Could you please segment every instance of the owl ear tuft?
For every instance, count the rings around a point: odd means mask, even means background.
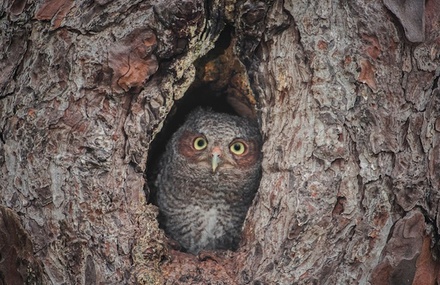
[[[200,117],[207,113],[212,112],[212,109],[208,107],[204,107],[198,106],[192,110],[187,117],[187,120],[191,118],[195,118]]]

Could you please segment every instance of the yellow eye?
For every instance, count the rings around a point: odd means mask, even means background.
[[[246,151],[246,147],[244,143],[238,141],[231,144],[230,149],[231,152],[236,155],[241,155]]]
[[[206,148],[208,144],[207,140],[203,137],[197,137],[194,141],[193,145],[196,150],[202,150]]]

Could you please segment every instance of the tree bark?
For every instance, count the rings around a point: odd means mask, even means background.
[[[440,0],[416,1],[260,1],[112,1],[78,2],[63,0],[28,1],[12,0],[0,4],[0,46],[0,284],[120,284],[440,284],[439,244],[440,224],[440,92],[438,86],[440,71]],[[264,138],[263,174],[259,190],[245,222],[241,246],[237,251],[204,253],[197,257],[173,249],[156,220],[157,208],[151,202],[147,165],[155,154],[151,152],[152,142],[183,101],[201,85],[209,87],[203,97],[222,93],[238,113],[258,118]]]

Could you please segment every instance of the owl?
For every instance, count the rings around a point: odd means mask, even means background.
[[[241,229],[248,209],[258,188],[261,174],[261,148],[262,140],[257,124],[249,119],[223,113],[217,113],[210,110],[199,108],[190,113],[183,125],[173,134],[159,163],[159,170],[155,184],[157,192],[157,204],[159,208],[159,219],[167,235],[179,243],[183,250],[195,254],[203,250],[228,249],[236,250],[240,241]]]

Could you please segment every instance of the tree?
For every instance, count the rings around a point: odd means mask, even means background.
[[[2,3],[0,14],[1,35],[0,86],[0,171],[1,175],[0,278],[3,284],[402,284],[440,284],[438,255],[440,183],[440,96],[438,85],[440,70],[440,4],[438,0],[416,1],[270,1],[111,1],[81,2],[54,0],[36,2],[15,0]],[[164,140],[179,113],[215,96],[228,102],[238,113],[258,118],[264,138],[263,176],[259,190],[245,222],[242,244],[236,252],[220,252],[197,257],[174,250],[169,245],[156,220],[157,208],[150,201],[149,177],[145,172],[159,149],[152,140]]]

